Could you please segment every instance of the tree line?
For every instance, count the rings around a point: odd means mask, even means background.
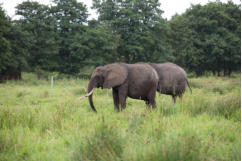
[[[241,10],[240,5],[235,4],[231,1],[224,3],[218,1],[209,3],[205,5],[192,5],[181,15],[176,14],[169,20],[162,18],[163,11],[160,8],[160,4],[158,0],[93,0],[93,8],[97,10],[98,14],[98,19],[88,20],[89,15],[86,5],[75,0],[52,0],[53,6],[44,5],[34,1],[26,1],[16,6],[16,15],[20,17],[16,20],[10,19],[0,5],[0,79],[21,79],[21,71],[36,71],[40,70],[75,75],[80,73],[80,69],[87,66],[97,66],[115,62],[124,62],[129,63],[144,62],[163,63],[161,62],[171,61],[183,67],[189,72],[193,72],[197,75],[202,75],[207,72],[211,72],[215,75],[229,75],[234,71],[240,71],[241,43]]]

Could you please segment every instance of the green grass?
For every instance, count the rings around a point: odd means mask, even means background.
[[[209,77],[193,78],[189,79],[193,91],[192,95],[188,90],[184,95],[182,100],[178,100],[174,105],[170,96],[156,94],[157,108],[151,111],[147,109],[144,102],[139,100],[127,99],[127,108],[122,112],[118,112],[114,109],[111,90],[105,90],[97,89],[94,93],[94,103],[98,112],[97,114],[92,111],[87,99],[78,102],[77,98],[84,95],[88,84],[88,80],[72,79],[55,80],[53,92],[51,94],[50,81],[42,80],[37,80],[35,76],[30,74],[25,73],[22,81],[9,81],[4,84],[0,84],[0,161],[24,160],[77,161],[142,161],[146,160],[153,161],[196,161],[200,160],[207,161],[239,161],[241,154],[241,102],[240,75],[232,78],[223,78]]]

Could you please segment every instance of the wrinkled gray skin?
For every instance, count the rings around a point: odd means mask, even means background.
[[[106,89],[112,88],[113,98],[114,103],[115,107],[118,111],[123,110],[126,106],[126,98],[129,97],[135,99],[140,99],[145,101],[148,106],[151,105],[154,109],[156,106],[155,98],[156,94],[156,90],[158,85],[158,76],[155,70],[148,64],[143,63],[137,64],[113,63],[115,64],[110,64],[103,66],[97,67],[93,73],[90,79],[88,87],[88,93],[94,88],[108,88]],[[96,112],[96,110],[93,104],[92,93],[89,97],[89,102],[92,110]],[[118,106],[121,105],[121,108]]]
[[[176,100],[176,98],[178,95],[181,99],[183,94],[184,93],[186,88],[186,83],[190,89],[191,93],[192,91],[189,84],[187,79],[187,75],[185,71],[179,66],[175,64],[168,62],[166,63],[159,64],[149,63],[156,71],[158,75],[159,79],[159,84],[157,90],[159,93],[164,94],[171,95],[175,104]]]

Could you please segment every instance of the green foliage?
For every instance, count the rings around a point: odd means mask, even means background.
[[[219,2],[210,2],[204,6],[198,5],[193,5],[183,14],[174,16],[170,22],[171,27],[173,32],[172,31],[171,37],[173,40],[171,43],[174,49],[177,63],[187,68],[191,71],[195,71],[197,75],[201,75],[205,73],[205,71],[212,71],[215,76],[216,71],[220,76],[220,72],[223,71],[224,75],[230,75],[232,71],[240,70],[240,30],[241,18],[240,14],[241,10],[239,5],[235,5],[232,1],[225,3]]]
[[[88,28],[84,34],[80,37],[78,39],[75,47],[78,48],[79,52],[84,54],[86,58],[82,63],[82,68],[86,65],[93,66],[98,66],[118,61],[117,54],[117,46],[119,41],[119,37],[116,35],[112,35],[111,33],[112,31],[108,28],[104,26],[100,26],[99,22],[92,20],[92,21],[88,23],[94,24],[89,28]]]
[[[20,4],[15,8],[17,9],[16,14],[22,17],[16,21],[16,24],[21,27],[22,32],[26,32],[25,38],[28,38],[28,44],[26,44],[25,49],[27,49],[29,56],[26,58],[29,66],[33,69],[36,68],[40,68],[46,70],[52,71],[57,68],[57,64],[56,60],[58,48],[55,40],[56,38],[56,34],[54,30],[54,18],[49,16],[50,12],[48,6],[39,4],[38,2],[33,2],[27,1]]]
[[[224,3],[218,1],[214,2],[210,2],[205,5],[193,5],[180,15],[176,15],[169,21],[162,18],[162,11],[158,0],[125,0],[121,1],[103,0],[93,0],[93,8],[97,10],[99,16],[97,20],[88,20],[88,14],[86,4],[74,0],[70,1],[66,0],[53,0],[53,6],[46,6],[34,1],[26,1],[17,5],[16,15],[20,16],[19,20],[12,21],[7,17],[2,9],[0,11],[0,64],[1,79],[21,79],[21,71],[28,71],[32,72],[38,70],[50,72],[56,71],[65,75],[74,76],[83,74],[81,70],[84,67],[94,67],[115,62],[126,62],[130,63],[143,62],[149,62],[160,63],[168,61],[174,62],[181,66],[194,75],[207,75],[207,73],[212,73],[219,76],[230,76],[232,72],[240,70],[241,40],[240,35],[241,23],[240,6],[235,4],[231,1]]]
[[[97,9],[99,16],[99,21],[104,25],[109,27],[114,35],[119,37],[119,41],[117,45],[117,60],[132,63],[143,61],[167,61],[170,56],[172,58],[168,42],[166,44],[166,34],[168,30],[165,20],[162,19],[161,15],[163,11],[159,9],[160,4],[159,4],[158,0],[152,1],[147,1],[143,0],[139,1],[134,1],[126,0],[124,1],[94,0],[93,8]],[[162,34],[163,39],[159,39]]]
[[[7,40],[7,36],[9,32],[10,24],[9,19],[6,15],[1,6],[0,7],[0,73],[2,73],[5,69],[6,71],[7,65],[8,65],[11,58],[10,45],[10,43],[8,39]]]
[[[58,56],[59,60],[58,65],[58,70],[63,73],[74,74],[79,72],[80,67],[82,67],[81,62],[85,60],[86,54],[86,53],[81,52],[80,44],[78,43],[84,32],[85,32],[86,28],[83,24],[87,22],[87,10],[86,6],[82,3],[78,2],[75,0],[70,1],[64,0],[55,0],[53,1],[56,5],[57,6],[52,6],[51,11],[55,20],[55,27],[58,40],[58,42],[57,40],[59,52],[58,50]]]
[[[24,36],[28,36],[25,33],[21,32],[21,30],[16,24],[12,23],[8,17],[6,16],[0,5],[0,58],[0,81],[10,79],[21,79],[21,71],[27,67],[27,63],[26,58],[28,54],[26,52],[26,44],[28,43],[28,39]]]

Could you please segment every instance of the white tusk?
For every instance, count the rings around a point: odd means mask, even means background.
[[[81,100],[85,98],[85,96],[81,96],[83,97],[78,98],[78,100]]]
[[[94,87],[89,93],[84,96],[87,97],[91,95],[95,89]]]
[[[94,91],[95,89],[94,87],[91,91],[84,96],[81,97],[77,100],[81,100],[85,98],[85,97],[89,97]]]

